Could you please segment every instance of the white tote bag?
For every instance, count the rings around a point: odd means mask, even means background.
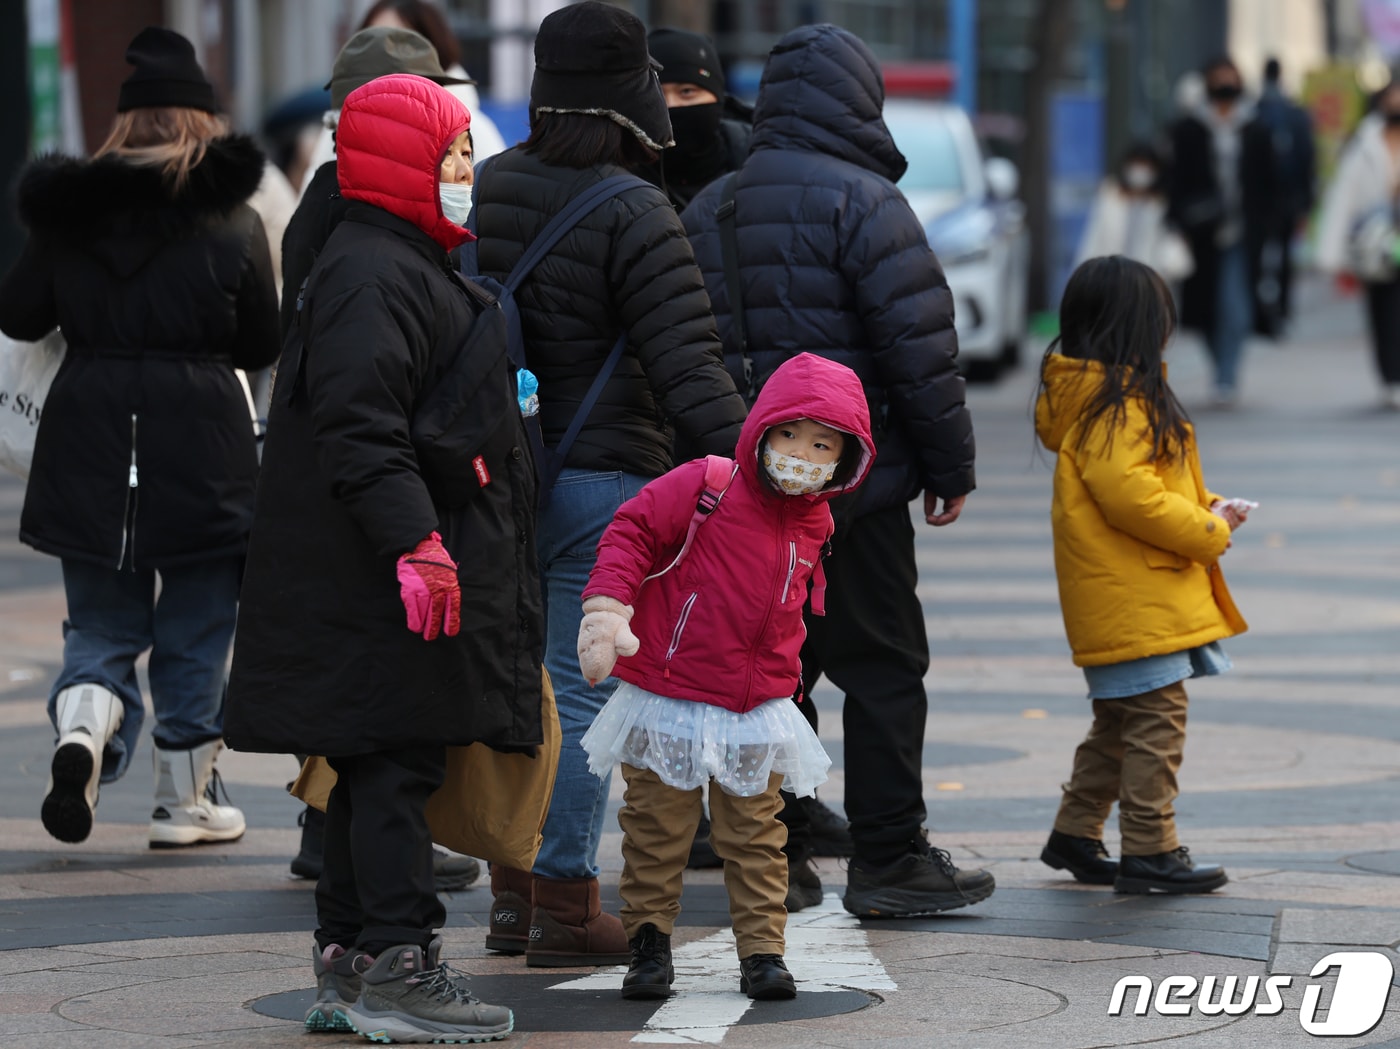
[[[64,357],[66,345],[59,331],[55,330],[37,343],[18,342],[0,333],[0,466],[28,480],[42,408],[55,375]]]

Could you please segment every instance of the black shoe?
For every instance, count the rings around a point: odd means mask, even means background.
[[[629,969],[623,980],[620,993],[622,998],[642,1000],[664,999],[672,995],[671,987],[675,978],[671,949],[671,936],[658,931],[654,923],[645,923],[630,941],[631,959]]]
[[[1072,836],[1056,831],[1052,831],[1040,857],[1043,863],[1056,870],[1067,870],[1081,883],[1097,885],[1113,885],[1118,872],[1119,863],[1110,859],[1102,840]]]
[[[797,993],[794,978],[785,965],[782,956],[773,954],[759,954],[740,960],[741,973],[740,990],[754,1000],[779,1000],[795,998]]]
[[[977,903],[989,897],[995,889],[995,878],[985,870],[959,870],[952,862],[948,852],[929,846],[925,831],[910,842],[908,852],[893,863],[880,867],[869,866],[857,858],[850,864],[843,904],[848,912],[863,918],[891,918],[931,915]]]
[[[845,819],[823,803],[815,796],[796,799],[805,811],[809,827],[809,840],[813,855],[832,857],[849,857],[854,855],[854,848],[848,823]]]
[[[1187,848],[1183,846],[1172,851],[1148,856],[1122,856],[1114,888],[1118,893],[1146,894],[1157,892],[1170,894],[1207,893],[1224,886],[1229,878],[1221,865],[1196,866]]]
[[[318,880],[322,871],[325,813],[308,805],[298,817],[298,824],[302,829],[299,851],[290,864],[291,873],[297,878]]]
[[[820,904],[823,899],[823,889],[819,876],[812,866],[809,858],[803,857],[799,859],[788,855],[788,887],[785,903],[787,911],[791,913]]]
[[[481,876],[482,870],[479,861],[472,857],[448,852],[448,851],[434,846],[433,857],[434,890],[439,893],[458,891],[466,888],[476,882]]]
[[[705,869],[723,867],[723,860],[715,853],[710,840],[710,820],[703,812],[690,849],[687,865],[688,869]]]

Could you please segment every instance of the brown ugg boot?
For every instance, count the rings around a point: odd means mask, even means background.
[[[525,953],[529,939],[529,927],[533,905],[532,898],[533,875],[529,872],[492,863],[490,871],[493,902],[491,907],[489,930],[484,943],[487,949],[513,955]]]
[[[534,906],[530,922],[526,963],[532,967],[554,967],[616,965],[628,964],[631,959],[629,944],[619,919],[601,910],[598,879],[594,878],[548,878],[536,876],[534,880]]]

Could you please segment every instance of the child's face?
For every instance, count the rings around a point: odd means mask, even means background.
[[[844,435],[821,424],[808,419],[799,419],[772,427],[765,436],[771,450],[777,454],[798,458],[817,465],[826,465],[838,461],[844,449]]]
[[[457,184],[471,185],[473,180],[473,154],[468,132],[464,131],[461,135],[457,136],[449,146],[440,167],[439,176],[441,182]]]

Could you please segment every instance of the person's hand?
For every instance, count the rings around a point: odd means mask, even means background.
[[[1343,271],[1336,274],[1334,280],[1334,285],[1337,293],[1344,297],[1354,296],[1360,289],[1360,282],[1356,275],[1347,271]]]
[[[596,595],[583,601],[584,616],[580,625],[577,643],[580,669],[590,687],[605,679],[611,674],[619,656],[633,656],[639,651],[639,640],[630,632],[629,624],[634,608],[610,597]]]
[[[1230,528],[1232,533],[1247,521],[1250,511],[1258,505],[1245,499],[1235,498],[1215,501],[1210,508],[1212,512],[1226,521]]]
[[[452,637],[459,633],[461,599],[457,565],[443,547],[440,534],[434,531],[410,552],[401,556],[397,562],[397,575],[400,585],[400,595],[406,611],[408,628],[430,641],[438,637],[440,632]]]
[[[926,522],[930,525],[937,527],[948,525],[957,520],[963,508],[966,498],[966,494],[944,498],[942,511],[938,512],[938,498],[936,494],[927,490],[924,494],[924,510]]]

